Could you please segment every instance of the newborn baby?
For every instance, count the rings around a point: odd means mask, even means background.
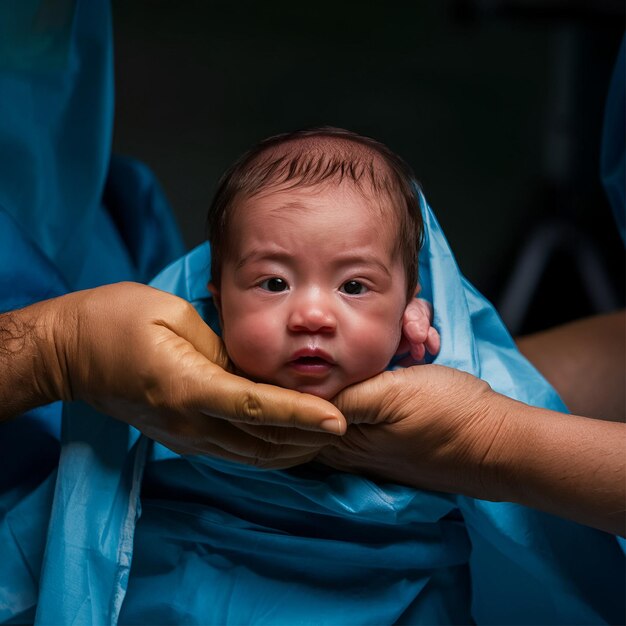
[[[411,325],[427,329],[421,340],[432,353],[437,351],[438,337],[434,329],[428,330],[427,312],[413,305],[404,313],[418,291],[417,255],[424,232],[415,179],[409,167],[383,144],[344,130],[322,127],[268,138],[243,156],[224,174],[209,212],[208,221],[212,258],[212,282],[208,285],[220,316],[223,339],[233,363],[250,378],[330,399],[347,386],[380,373],[389,365],[401,342],[404,317],[407,336]]]

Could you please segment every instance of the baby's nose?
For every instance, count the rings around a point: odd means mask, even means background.
[[[289,315],[288,326],[289,330],[296,332],[300,332],[331,333],[335,331],[337,323],[330,301],[325,295],[317,290],[311,292],[300,296],[294,301],[294,305]]]

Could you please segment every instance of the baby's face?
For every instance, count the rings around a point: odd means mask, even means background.
[[[229,232],[228,253],[223,263],[220,293],[213,291],[221,314],[223,338],[232,361],[252,379],[278,385],[330,399],[347,386],[383,371],[395,353],[401,337],[401,320],[406,304],[406,278],[396,241],[396,227],[389,225],[392,218],[369,206],[365,198],[349,184],[300,189],[267,191],[241,202],[235,209]]]

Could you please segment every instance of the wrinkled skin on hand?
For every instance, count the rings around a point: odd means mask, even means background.
[[[45,325],[51,330],[52,340],[43,342],[42,350],[48,399],[84,400],[103,412],[132,425],[149,437],[182,454],[206,454],[267,468],[282,468],[308,461],[332,438],[345,430],[345,419],[333,405],[316,397],[249,381],[230,372],[228,358],[221,340],[210,330],[190,304],[179,298],[147,286],[131,283],[119,283],[67,295],[47,302]]]
[[[334,401],[351,423],[345,435],[334,440],[322,450],[317,459],[337,469],[419,488],[461,494],[486,500],[515,502],[614,534],[625,536],[626,466],[624,452],[626,424],[561,413],[525,404],[494,392],[487,383],[464,372],[437,365],[423,365],[381,374],[344,390]]]
[[[344,436],[332,441],[318,455],[317,460],[341,470],[426,489],[486,496],[487,486],[483,484],[482,465],[487,462],[492,445],[505,416],[492,413],[495,394],[487,383],[461,371],[437,365],[423,365],[381,374],[371,379],[349,387],[333,400],[351,424]]]

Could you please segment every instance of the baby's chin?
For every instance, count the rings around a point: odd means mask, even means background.
[[[344,373],[340,376],[339,375],[331,376],[321,380],[310,380],[308,381],[281,374],[274,376],[256,376],[246,373],[241,370],[238,371],[258,383],[268,384],[308,394],[327,400],[332,400],[345,389],[350,386],[377,375],[385,369],[379,370],[369,372],[365,376],[363,372],[359,372],[359,377],[355,375],[352,379]]]
[[[330,400],[340,393],[344,389],[349,385],[345,382],[333,381],[334,380],[319,381],[308,383],[304,383],[273,379],[269,378],[261,378],[255,377],[256,382],[269,384],[319,397],[325,400]]]
[[[326,387],[322,385],[313,386],[311,385],[299,385],[292,387],[287,387],[300,392],[305,393],[319,397],[325,400],[330,400],[339,394],[342,390],[346,388],[346,385],[336,385],[330,385]]]

